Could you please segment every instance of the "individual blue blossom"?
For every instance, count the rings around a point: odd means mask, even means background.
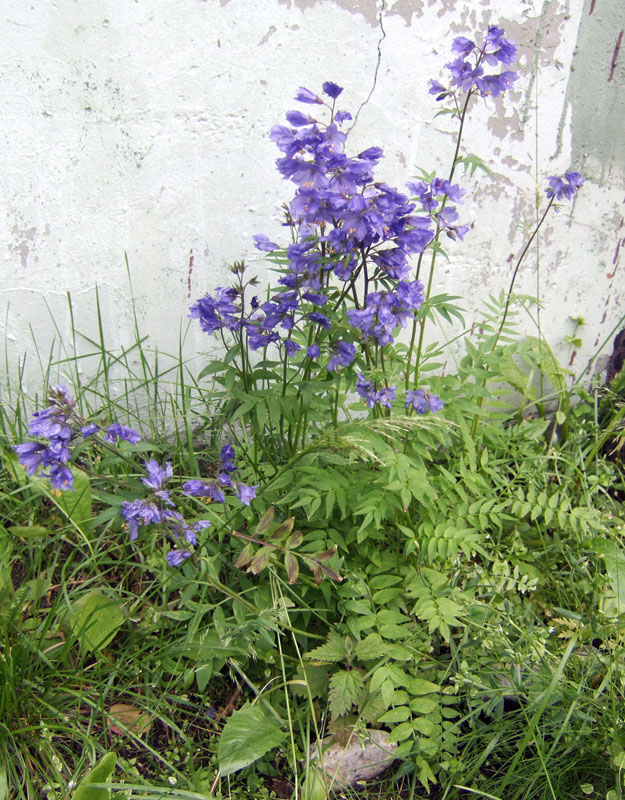
[[[316,122],[310,116],[301,112],[293,110],[286,113],[286,118],[289,123],[295,127],[299,127],[310,124]]]
[[[279,334],[276,332],[265,333],[258,329],[248,330],[248,342],[250,349],[254,351],[268,346],[273,343],[278,341],[280,338]]]
[[[193,479],[183,483],[183,489],[184,493],[190,496],[195,496],[210,501],[221,503],[225,503],[225,497],[215,482],[204,482],[197,479]]]
[[[224,444],[221,449],[220,454],[221,469],[228,473],[234,472],[237,468],[234,463],[235,455],[234,447],[230,444]]]
[[[123,426],[118,423],[114,423],[107,427],[104,437],[104,441],[115,444],[121,439],[127,441],[132,444],[139,442],[141,438],[138,432],[133,429]]]
[[[321,104],[324,102],[317,95],[304,87],[300,87],[295,97],[295,100],[300,102],[312,104]]]
[[[322,86],[323,92],[329,96],[333,99],[335,99],[343,92],[343,88],[332,82],[326,80]]]
[[[167,482],[171,479],[173,473],[172,464],[168,461],[163,469],[156,460],[152,459],[144,463],[149,477],[140,479],[145,485],[157,491],[162,490]]]
[[[321,327],[327,330],[329,330],[331,326],[330,320],[326,315],[319,312],[312,312],[307,314],[307,318]]]
[[[314,360],[319,358],[321,352],[318,344],[314,344],[307,347],[306,353],[308,358]]]
[[[188,550],[182,550],[177,549],[171,550],[166,554],[166,559],[170,566],[177,567],[181,565],[185,560],[191,556],[191,552]]]
[[[283,343],[287,357],[293,357],[297,351],[301,350],[301,345],[300,345],[291,339],[284,339]]]
[[[163,520],[170,536],[177,540],[184,540],[187,545],[197,546],[197,534],[204,529],[211,526],[211,522],[207,520],[201,520],[191,524],[187,523],[182,514],[176,511],[166,510],[163,515]]]
[[[445,87],[438,81],[431,79],[430,82],[429,94],[436,95],[436,102],[440,101],[451,95],[453,93]]]
[[[72,491],[74,477],[72,471],[60,463],[54,464],[46,475],[50,481],[52,489],[56,491]]]
[[[12,446],[15,452],[16,452],[20,463],[26,470],[29,476],[35,475],[42,464],[42,452],[46,449],[44,444],[37,442],[27,442]]]
[[[505,34],[504,30],[495,26],[490,26],[485,40],[484,51],[484,60],[489,64],[494,65],[498,62],[508,66],[515,62],[517,48],[516,44],[510,40],[504,38]]]
[[[474,42],[465,37],[458,37],[453,40],[452,47],[452,52],[459,56],[466,57],[477,47]]]
[[[405,397],[405,403],[406,409],[412,409],[421,414],[425,414],[428,410],[433,413],[442,409],[444,405],[437,396],[433,394],[420,389],[407,391]]]
[[[337,111],[334,116],[334,122],[338,125],[342,125],[346,121],[352,120],[352,116],[349,112],[341,111]]]
[[[239,499],[244,505],[249,506],[251,502],[256,496],[256,490],[259,485],[251,486],[242,483],[236,484],[235,491],[236,495]]]
[[[278,245],[269,239],[266,235],[262,234],[255,234],[253,237],[254,245],[259,251],[270,252],[274,251],[278,249]]]
[[[318,294],[311,292],[305,292],[302,298],[320,307],[324,306],[328,300],[328,298],[326,295]]]
[[[356,356],[356,348],[351,342],[339,341],[332,344],[331,348],[334,354],[331,358],[327,366],[327,370],[332,372],[337,370],[341,367],[347,367],[353,362]]]
[[[562,177],[552,176],[548,178],[549,186],[546,193],[549,198],[553,197],[557,200],[565,199],[569,200],[574,196],[576,192],[584,183],[584,179],[576,172],[568,171]]]
[[[81,427],[80,431],[81,435],[85,438],[87,438],[95,434],[99,430],[99,426],[93,422]]]

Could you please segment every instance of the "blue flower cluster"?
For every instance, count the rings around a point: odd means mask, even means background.
[[[481,47],[467,37],[458,37],[453,40],[452,51],[457,57],[445,66],[451,71],[451,85],[461,92],[470,93],[477,92],[483,97],[490,95],[496,97],[508,90],[519,77],[517,73],[509,70],[486,74],[484,66],[495,67],[499,65],[509,66],[513,64],[516,58],[517,47],[515,43],[505,38],[505,30],[490,25]],[[455,96],[454,89],[447,87],[435,80],[430,80],[430,94],[436,95],[436,101]]]
[[[142,478],[142,482],[152,491],[149,497],[122,503],[121,512],[131,541],[136,540],[141,527],[155,524],[160,526],[170,540],[174,541],[175,547],[167,553],[166,558],[170,566],[178,566],[191,556],[192,552],[191,548],[197,546],[197,534],[212,524],[207,520],[200,520],[192,524],[187,523],[183,515],[178,511],[169,491],[166,487],[173,475],[172,466],[168,461],[163,468],[154,459],[145,462],[147,477]],[[225,503],[225,496],[221,487],[233,488],[236,495],[244,505],[249,505],[256,496],[256,486],[249,486],[240,482],[231,481],[230,475],[238,469],[234,463],[235,454],[232,445],[223,445],[220,455],[220,473],[215,481],[206,481],[194,479],[185,482],[182,487],[184,495],[191,497],[198,497],[207,502]]]
[[[398,281],[395,291],[380,291],[369,293],[365,299],[365,307],[361,309],[351,309],[346,312],[352,326],[362,331],[365,338],[374,337],[380,346],[384,346],[394,341],[393,333],[399,326],[404,327],[408,319],[412,318],[414,311],[418,309],[424,300],[423,287],[419,280],[410,282]]]
[[[470,226],[458,224],[458,214],[455,206],[447,205],[449,200],[456,203],[463,203],[462,199],[466,192],[456,184],[451,184],[449,180],[441,179],[436,177],[429,182],[422,181],[410,182],[406,185],[425,211],[430,214],[440,229],[444,230],[451,239],[459,238],[463,240]]]
[[[100,428],[94,423],[86,424],[76,411],[76,403],[65,386],[60,385],[50,389],[48,396],[49,406],[41,411],[34,413],[29,426],[29,433],[31,437],[46,441],[25,442],[14,446],[19,461],[30,476],[37,475],[48,478],[54,491],[73,490],[73,473],[67,465],[71,456],[69,446],[72,440],[79,437],[85,438],[94,435]],[[140,440],[139,433],[116,423],[106,429],[104,441],[115,442],[119,439],[124,439],[134,444]]]
[[[568,171],[562,177],[552,176],[548,178],[549,187],[546,191],[547,196],[550,198],[554,197],[558,200],[565,199],[572,199],[576,192],[584,183],[584,179],[576,172]]]
[[[161,525],[168,538],[174,541],[176,547],[167,553],[166,558],[170,566],[178,566],[191,556],[192,551],[188,548],[197,545],[197,534],[212,524],[207,520],[200,520],[192,524],[187,523],[182,514],[176,510],[169,491],[165,487],[174,474],[171,463],[167,462],[163,468],[155,459],[144,462],[148,477],[142,478],[142,482],[153,491],[148,497],[122,503],[121,514],[125,521],[124,526],[129,533],[131,542],[137,539],[140,528],[153,524]]]
[[[48,392],[49,406],[34,413],[29,426],[30,435],[47,441],[26,442],[13,446],[19,460],[29,474],[49,478],[53,491],[73,490],[73,473],[67,465],[71,456],[70,446],[75,440],[95,437],[100,429],[96,423],[87,423],[77,412],[76,403],[65,386],[56,386]],[[187,523],[182,514],[178,511],[167,486],[173,476],[172,464],[167,462],[163,468],[154,458],[145,462],[146,476],[140,480],[151,491],[147,497],[123,502],[120,511],[131,541],[137,540],[140,528],[153,524],[162,526],[169,539],[174,541],[176,546],[165,556],[172,566],[178,566],[192,554],[189,547],[197,545],[197,534],[211,524],[208,520],[200,520],[192,524]],[[230,445],[223,445],[220,455],[220,472],[216,481],[189,480],[183,486],[184,494],[224,503],[226,498],[220,487],[231,488],[242,503],[249,506],[256,495],[257,486],[251,486],[231,479],[230,475],[236,471],[234,448]],[[118,444],[121,439],[135,445],[140,439],[139,432],[114,422],[102,432],[101,444],[108,446]]]

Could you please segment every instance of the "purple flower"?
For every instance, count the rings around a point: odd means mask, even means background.
[[[305,292],[302,298],[320,307],[322,307],[328,301],[328,297],[326,295],[311,293],[313,292]]]
[[[278,249],[278,245],[270,240],[265,234],[255,234],[253,237],[254,245],[259,251],[270,252],[274,251]]]
[[[307,348],[307,357],[311,359],[317,359],[320,355],[320,348],[318,344],[313,344]]]
[[[301,350],[301,346],[297,343],[291,339],[285,339],[283,342],[285,350],[287,356],[290,357],[294,356],[297,351]]]
[[[465,37],[458,37],[453,40],[451,51],[457,55],[465,57],[471,53],[475,48],[476,46],[474,42]]]
[[[571,199],[575,194],[578,188],[583,185],[584,179],[576,172],[566,172],[563,177],[553,176],[549,177],[549,187],[546,192],[548,197],[554,197],[558,200],[565,199]]]
[[[328,81],[323,83],[322,87],[325,94],[326,94],[332,98],[335,99],[343,92],[343,88],[332,82]]]
[[[341,367],[347,367],[352,363],[356,355],[356,348],[352,343],[341,341],[333,343],[332,348],[334,354],[331,358],[327,366],[327,371],[337,371]]]
[[[411,408],[420,414],[425,414],[428,409],[433,413],[442,409],[444,405],[437,396],[420,389],[411,391],[407,391],[405,397],[405,403],[406,409]]]
[[[315,119],[314,121],[309,115],[304,114],[299,111],[293,110],[286,113],[286,118],[288,122],[292,125],[296,127],[300,127],[306,125],[314,123]]]
[[[197,479],[193,479],[182,484],[184,493],[190,496],[195,496],[212,501],[221,503],[225,502],[225,498],[215,482],[211,482],[207,483]]]
[[[235,491],[236,495],[240,500],[243,504],[249,506],[251,502],[256,496],[256,490],[258,487],[258,485],[254,486],[249,486],[241,483],[237,485]]]
[[[185,560],[191,556],[191,552],[187,550],[171,550],[166,554],[166,559],[170,566],[177,567],[181,565]]]
[[[68,468],[58,463],[51,467],[47,475],[53,490],[60,491],[73,491],[73,481],[74,477],[72,471]]]
[[[123,426],[118,423],[114,423],[107,428],[104,438],[104,441],[115,444],[117,443],[118,439],[122,439],[132,444],[139,442],[141,438],[137,431],[127,427]]]
[[[38,442],[27,442],[18,445],[14,445],[13,448],[17,454],[20,464],[26,469],[29,476],[35,475],[42,463],[42,453],[45,449],[45,445]]]
[[[149,524],[162,522],[163,514],[158,505],[151,501],[138,499],[131,502],[126,501],[122,504],[120,512],[122,516],[126,521],[126,526],[129,532],[129,537],[132,542],[137,539],[139,528]]]
[[[173,475],[173,471],[171,463],[167,462],[164,469],[153,459],[145,463],[148,474],[148,478],[142,478],[142,482],[147,486],[157,491],[162,490],[164,486]]]
[[[477,47],[473,41],[465,37],[457,37],[453,42],[451,50],[457,58],[446,65],[452,76],[451,84],[464,92],[477,91],[483,97],[490,95],[497,97],[510,88],[518,78],[518,73],[507,70],[499,74],[485,74],[484,65],[492,67],[501,64],[508,67],[515,61],[517,48],[515,43],[504,38],[504,30],[490,25],[481,48]],[[437,101],[453,93],[437,81],[430,81],[430,93],[436,95]]]
[[[323,102],[318,96],[309,90],[304,87],[300,87],[294,99],[300,102],[312,104],[322,104]]]
[[[395,397],[396,387],[384,387],[377,392],[370,381],[366,381],[363,375],[358,372],[358,380],[356,385],[356,389],[359,396],[365,400],[368,407],[372,409],[377,404],[382,405],[391,410],[391,404]]]
[[[68,442],[72,434],[71,428],[65,415],[61,409],[53,406],[34,413],[29,426],[29,434],[34,437],[39,437],[51,439],[61,439]]]
[[[451,92],[439,82],[434,80],[430,80],[429,94],[436,95],[436,100],[437,102],[443,99],[451,94]]]
[[[214,298],[208,294],[191,306],[189,317],[193,319],[199,319],[202,330],[210,334],[223,328],[231,330],[241,330],[241,309],[233,302],[238,296],[237,290],[233,288],[218,287]]]
[[[330,329],[331,325],[329,318],[325,315],[321,313],[317,312],[310,312],[307,316],[311,321],[319,325],[326,330]]]
[[[81,428],[80,432],[83,437],[86,438],[93,435],[99,430],[99,426],[94,423],[89,423]]]

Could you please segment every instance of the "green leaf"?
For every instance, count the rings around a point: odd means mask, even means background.
[[[36,526],[11,526],[7,529],[14,535],[23,538],[40,538],[48,535],[52,535],[54,532],[44,527],[35,525]]]
[[[343,670],[336,673],[330,678],[329,704],[333,718],[339,717],[350,711],[352,706],[357,700],[363,686],[363,681],[360,673],[356,670]]]
[[[288,582],[291,586],[296,583],[299,573],[299,564],[297,559],[290,551],[286,551],[284,559],[285,567],[288,578]]]
[[[59,508],[81,532],[87,535],[91,529],[92,510],[91,487],[89,476],[81,470],[73,466],[72,471],[74,476],[73,491],[64,491],[55,499]]]
[[[8,800],[9,796],[8,788],[8,784],[5,767],[0,767],[0,800]]]
[[[331,631],[325,644],[305,654],[306,659],[334,662],[341,662],[346,658],[347,652],[346,646],[344,638],[334,631]]]
[[[603,556],[612,587],[617,597],[618,603],[620,609],[625,609],[625,553],[613,542],[596,537],[592,542],[596,552]]]
[[[108,800],[111,795],[111,789],[94,786],[94,784],[103,784],[109,782],[115,768],[117,755],[114,753],[110,752],[105,754],[86,776],[82,780],[76,789],[72,796],[72,800]]]
[[[78,640],[82,652],[86,653],[100,650],[110,642],[124,622],[124,615],[120,603],[115,599],[97,590],[92,590],[71,604],[66,620],[69,624],[72,633]]]
[[[223,777],[229,775],[251,764],[272,749],[280,745],[286,736],[276,719],[267,715],[263,708],[246,703],[242,708],[234,712],[227,721],[222,731],[219,741],[217,754],[220,773]]]
[[[405,706],[399,706],[391,709],[385,713],[379,718],[379,722],[384,723],[390,723],[405,722],[411,718],[411,713],[409,708]]]

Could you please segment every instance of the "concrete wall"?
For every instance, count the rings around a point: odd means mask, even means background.
[[[97,283],[107,345],[115,349],[134,340],[129,284],[124,257],[127,253],[140,328],[162,349],[175,351],[190,301],[228,280],[227,264],[245,255],[266,271],[250,240],[255,232],[281,236],[279,204],[291,198],[292,188],[275,170],[276,149],[266,134],[295,105],[291,99],[300,84],[317,91],[325,79],[345,86],[341,107],[359,115],[351,136],[351,152],[380,144],[387,155],[376,176],[400,187],[421,167],[446,173],[454,149],[449,118],[435,117],[436,103],[427,92],[429,78],[441,78],[453,36],[473,34],[497,23],[519,44],[521,78],[507,97],[476,101],[465,136],[465,150],[484,157],[494,174],[461,181],[468,190],[463,217],[476,223],[464,242],[450,246],[451,262],[440,265],[438,290],[466,296],[470,320],[479,299],[508,285],[514,258],[536,216],[536,189],[544,190],[547,175],[575,168],[588,179],[577,199],[550,218],[519,279],[518,290],[540,295],[545,304],[542,322],[546,336],[560,357],[579,371],[625,312],[622,258],[625,166],[624,105],[625,45],[622,0],[312,0],[25,0],[2,3],[3,124],[0,129],[3,163],[3,208],[0,214],[0,332],[12,366],[23,352],[35,377],[34,339],[45,355],[51,343],[71,335],[66,292],[71,292],[76,329],[97,336],[94,287]],[[583,346],[575,356],[563,338],[574,330],[569,315],[584,316]],[[195,325],[187,338],[188,353],[211,348]]]

